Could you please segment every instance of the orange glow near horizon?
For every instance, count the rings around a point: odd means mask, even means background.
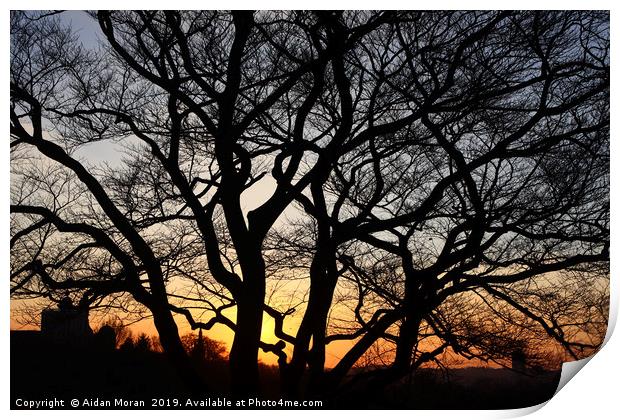
[[[222,324],[217,324],[209,330],[203,330],[203,334],[211,339],[219,341],[225,345],[227,352],[229,352],[234,338],[234,333],[226,326]],[[351,346],[351,341],[338,341],[330,344],[327,349],[326,356],[326,367],[330,368],[335,365]],[[132,324],[128,328],[135,337],[143,333],[149,336],[158,336],[158,332],[151,318],[147,318]],[[274,322],[273,318],[264,313],[261,340],[267,343],[273,344],[280,340],[275,336],[274,329]],[[191,329],[185,318],[180,315],[174,315],[181,336],[190,333],[197,333]],[[36,325],[26,325],[19,323],[12,315],[10,318],[10,330],[40,330]],[[285,323],[284,330],[291,335],[295,334],[299,325],[299,319],[295,317],[289,317]],[[268,365],[277,365],[277,357],[272,353],[267,353],[259,350],[259,361]],[[234,309],[228,309],[225,314],[231,319],[234,320],[236,316]],[[95,331],[98,327],[98,322],[94,321],[91,315],[90,324]],[[292,355],[292,347],[288,344],[285,351],[289,357]],[[11,300],[11,308],[13,313],[15,301]]]
[[[223,343],[229,353],[234,337],[234,333],[228,327],[221,324],[216,324],[211,330],[203,330],[203,334],[209,338]],[[326,367],[330,368],[336,365],[342,356],[348,351],[352,344],[352,341],[338,341],[329,344],[326,353]],[[265,314],[263,318],[263,324],[261,334],[261,340],[266,343],[273,344],[279,340],[274,333],[274,320],[269,315]],[[157,331],[151,319],[145,319],[131,326],[130,329],[134,335],[144,333],[150,336],[158,336]],[[260,350],[259,353],[259,361],[265,364],[270,365],[277,366],[277,358],[274,354]],[[182,316],[175,316],[179,330],[181,336],[188,333],[197,333],[196,329],[193,331]],[[292,335],[295,334],[299,325],[297,318],[291,318],[291,322],[285,323],[284,331]],[[292,353],[292,348],[290,344],[287,344],[285,351],[290,360]],[[230,318],[234,319],[234,311],[228,314]]]
[[[325,364],[326,368],[333,368],[352,346],[353,341],[349,340],[342,340],[330,343],[326,349],[326,359]],[[221,324],[217,324],[210,330],[203,330],[203,334],[209,338],[215,340],[222,342],[225,346],[228,353],[231,347],[234,336],[233,332],[227,327]],[[149,318],[137,322],[128,327],[134,336],[139,335],[143,333],[151,337],[157,337],[158,333],[153,321]],[[274,324],[273,318],[265,314],[264,317],[261,339],[265,342],[270,343],[274,343],[278,341],[273,332]],[[259,361],[267,365],[277,366],[277,357],[272,353],[267,353],[259,350]],[[196,333],[196,331],[192,331],[185,321],[184,317],[176,314],[175,318],[179,327],[179,334],[182,336],[188,333]],[[500,367],[494,363],[486,364],[478,360],[465,360],[459,363],[457,367],[478,367],[482,366],[493,367]],[[10,330],[39,330],[39,328],[33,325],[22,325],[11,317],[10,320]],[[296,321],[293,329],[293,325],[285,325],[285,329],[287,333],[292,334],[296,332],[298,325]],[[292,347],[288,343],[285,351],[290,361],[292,353]],[[97,330],[97,325],[91,320],[91,328]]]
[[[468,360],[448,349],[440,357],[442,364],[448,367],[501,367],[496,363],[492,362],[486,363],[477,359]],[[338,340],[330,343],[327,347],[325,365],[327,369],[333,368],[352,346],[355,341],[351,340]],[[39,330],[34,321],[39,319],[40,314],[30,309],[28,319],[33,323],[25,326],[16,319],[23,301],[11,299],[10,304],[11,309],[10,326],[11,330]],[[216,324],[209,330],[203,330],[203,334],[209,338],[221,342],[229,353],[233,342],[234,333],[230,328],[222,324]],[[143,333],[150,337],[157,337],[158,333],[151,317],[136,322],[128,326],[134,337]],[[261,336],[262,341],[269,344],[274,344],[279,341],[274,332],[274,319],[265,313],[263,317]],[[299,310],[292,315],[286,317],[283,328],[285,333],[295,337],[302,318],[303,310]],[[190,333],[198,333],[193,330],[183,315],[175,314],[174,317],[181,336]],[[277,355],[259,350],[259,361],[267,365],[278,366]],[[95,331],[108,316],[94,315],[91,311],[90,322],[91,328]],[[333,308],[332,316],[336,319],[348,319],[345,308]],[[420,343],[420,351],[432,351],[438,343],[429,340]],[[236,318],[236,308],[230,308],[223,311],[224,315],[234,322]],[[199,316],[203,311],[195,310],[190,310],[196,321],[206,322],[209,318]],[[284,350],[289,361],[292,355],[293,347],[287,343]],[[281,290],[286,292],[286,287]],[[389,362],[389,356],[385,359]]]

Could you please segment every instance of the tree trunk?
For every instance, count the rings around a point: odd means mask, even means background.
[[[136,299],[147,306],[153,315],[154,324],[157,330],[162,347],[166,355],[193,397],[200,397],[206,393],[207,389],[205,382],[197,372],[184,348],[180,338],[178,328],[170,309],[163,276],[160,268],[156,263],[149,249],[145,248],[144,253],[152,258],[147,259],[152,263],[147,269],[151,294],[150,298],[140,295],[133,295]]]
[[[301,394],[301,384],[307,361],[310,341],[312,334],[311,318],[309,315],[314,312],[315,303],[313,296],[315,289],[311,285],[310,294],[307,307],[297,333],[291,361],[285,368],[285,370],[282,374],[283,379],[283,394],[290,398],[298,398]]]
[[[325,344],[327,317],[332,300],[335,283],[334,281],[327,284],[322,283],[320,287],[311,287],[308,305],[298,331],[297,338],[291,363],[287,366],[285,374],[285,387],[284,391],[287,396],[297,398],[302,394],[301,385],[307,364],[310,368],[309,384],[311,393],[320,385],[324,371],[325,359]],[[310,339],[312,339],[312,348],[310,349]]]
[[[395,357],[393,364],[393,368],[398,371],[408,371],[411,365],[413,349],[417,342],[420,323],[420,317],[410,313],[404,320],[400,328]]]
[[[376,340],[380,338],[389,327],[403,317],[402,312],[394,310],[382,316],[351,348],[333,369],[330,370],[327,376],[329,380],[326,390],[331,392],[339,386],[355,363],[372,345]]]
[[[197,372],[194,367],[182,344],[179,334],[177,326],[171,314],[167,309],[161,308],[152,309],[154,323],[159,335],[160,342],[165,353],[168,358],[177,371],[181,379],[188,389],[192,396],[199,397],[204,396],[208,389],[204,381]]]
[[[309,385],[311,394],[322,380],[325,361],[325,339],[327,324],[327,319],[338,277],[336,262],[335,250],[329,235],[329,226],[319,222],[319,234],[317,240],[317,251],[314,256],[310,269],[310,290],[308,304],[298,331],[291,362],[287,368],[285,388],[285,392],[289,397],[298,398],[301,392],[301,384],[307,363],[310,367]],[[308,348],[312,337],[312,349]]]
[[[312,346],[309,357],[309,390],[311,394],[316,394],[322,392],[324,379],[326,344],[327,319],[337,281],[337,274],[329,273],[326,280],[326,285],[320,291],[320,295],[314,323]]]
[[[242,398],[258,395],[259,389],[258,357],[263,317],[263,306],[265,294],[265,269],[264,262],[259,248],[254,254],[254,261],[245,261],[240,263],[244,280],[242,295],[237,298],[237,318],[235,334],[229,358],[232,391],[233,397]]]

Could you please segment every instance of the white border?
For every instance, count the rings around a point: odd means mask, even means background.
[[[357,411],[351,414],[340,411],[255,411],[248,414],[258,419],[289,418],[309,419],[319,416],[333,417],[352,416],[359,420],[372,419],[385,414],[394,419],[426,418],[441,419],[454,419],[514,418],[529,414],[531,419],[562,418],[572,419],[583,418],[612,418],[611,413],[617,413],[620,406],[617,390],[620,361],[616,355],[620,355],[619,338],[611,336],[617,319],[620,284],[617,279],[619,268],[615,255],[617,236],[612,228],[612,241],[611,312],[606,345],[591,360],[583,370],[546,404],[536,407],[517,410],[474,411],[390,411],[385,413],[378,411]],[[611,10],[611,28],[612,38],[619,28],[615,23],[615,4],[611,1],[589,0],[542,1],[530,0],[497,2],[485,0],[472,0],[465,2],[438,0],[423,2],[383,0],[379,1],[360,0],[352,1],[317,0],[310,2],[295,2],[278,0],[250,1],[231,0],[199,1],[125,1],[114,0],[82,2],[73,0],[49,1],[22,0],[11,4],[0,17],[2,24],[2,56],[5,63],[0,70],[7,87],[9,78],[9,67],[6,62],[9,55],[9,9],[94,9],[98,8],[115,9],[167,9],[172,5],[179,9],[292,9],[401,9],[422,8],[430,10],[449,9],[588,9]],[[0,149],[0,166],[4,171],[0,178],[0,197],[6,197],[1,212],[2,222],[0,229],[0,257],[4,263],[5,288],[8,282],[9,262],[8,244],[9,164],[8,147],[3,145]],[[9,412],[9,337],[6,333],[9,325],[9,303],[8,292],[0,302],[5,329],[0,336],[0,356],[4,363],[0,380],[0,391],[2,395],[0,407],[4,413]],[[87,413],[80,411],[10,411],[9,418],[22,418],[81,419],[87,416],[94,419],[109,419],[110,415],[117,416],[142,416],[146,413],[91,411]],[[208,411],[182,411],[175,415],[202,419],[244,414]],[[612,156],[611,179],[618,179],[618,147],[612,144]],[[612,215],[618,210],[618,195],[612,186],[611,195]],[[146,415],[162,419],[170,417],[171,412],[153,411]],[[612,66],[612,103],[617,95],[613,85],[619,70]],[[612,106],[612,137],[618,122],[618,112]],[[2,102],[3,115],[7,114],[9,102],[6,96]],[[3,132],[8,135],[8,119],[2,119]],[[618,50],[612,40],[612,60]],[[612,217],[612,226],[617,216]]]

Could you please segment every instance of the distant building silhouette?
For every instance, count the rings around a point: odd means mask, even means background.
[[[200,328],[198,335],[194,344],[191,350],[191,356],[197,361],[201,362],[205,360],[205,344],[203,339],[202,328]]]
[[[58,309],[46,309],[42,311],[41,318],[41,333],[47,338],[58,343],[83,344],[87,344],[94,334],[90,327],[88,319],[89,314],[87,310],[76,308],[73,304],[70,298],[66,297],[58,305]]]

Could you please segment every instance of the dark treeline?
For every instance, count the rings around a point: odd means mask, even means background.
[[[80,344],[61,343],[36,331],[12,331],[11,336],[11,365],[20,368],[11,370],[11,409],[24,409],[22,401],[40,401],[42,397],[48,400],[59,399],[65,403],[54,408],[66,409],[70,401],[77,398],[81,409],[102,409],[101,402],[119,400],[141,402],[144,406],[114,406],[114,408],[158,408],[195,409],[197,403],[207,400],[193,398],[174,368],[156,345],[149,347],[147,336],[139,336],[135,341],[129,336],[122,339],[118,349],[101,330],[89,340]],[[447,369],[443,370],[421,368],[401,382],[367,394],[360,400],[359,393],[366,390],[353,389],[348,392],[322,396],[320,409],[501,409],[525,407],[542,403],[552,396],[559,382],[560,371],[524,375],[503,369],[471,368]],[[196,353],[200,342],[214,344],[208,339],[189,334],[182,337],[195,371],[208,385],[211,408],[217,408],[217,401],[230,400],[228,392],[229,382],[228,368],[224,359]],[[277,367],[259,364],[261,380],[261,399],[275,402],[270,409],[286,409],[281,397],[282,393]],[[90,401],[90,405],[83,405],[85,400]]]

